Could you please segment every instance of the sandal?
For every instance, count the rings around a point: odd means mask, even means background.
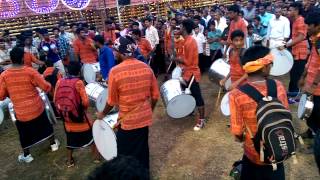
[[[68,169],[69,168],[70,168],[75,166],[75,162],[73,158],[72,158],[70,162],[67,160],[66,164]]]

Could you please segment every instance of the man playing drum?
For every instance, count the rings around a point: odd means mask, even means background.
[[[122,62],[120,64],[112,68],[109,74],[108,87],[109,95],[107,104],[103,112],[97,114],[97,119],[102,119],[112,110],[113,106],[119,106],[119,116],[120,126],[117,133],[117,137],[118,155],[134,156],[145,168],[149,169],[149,152],[148,141],[149,127],[152,123],[152,112],[156,104],[159,97],[159,92],[158,83],[150,67],[146,64],[132,57],[135,50],[136,45],[134,44],[134,40],[129,37],[119,37],[114,44],[114,48],[116,51],[116,58]]]
[[[194,81],[193,81],[190,89],[191,91],[192,96],[195,98],[199,113],[199,119],[198,119],[194,128],[195,131],[198,131],[204,128],[205,122],[205,111],[204,102],[199,84],[201,77],[200,69],[198,65],[198,58],[197,43],[195,39],[191,35],[193,30],[195,26],[194,22],[190,19],[187,19],[182,22],[182,27],[181,29],[184,40],[184,54],[182,58],[177,58],[176,61],[180,64],[181,64],[183,70],[182,77],[185,82],[186,80],[186,84],[190,83],[193,76],[194,76]]]
[[[312,44],[313,42],[311,54],[309,57],[309,60],[305,68],[302,78],[299,83],[302,88],[303,85],[303,90],[313,96],[313,100],[314,106],[311,115],[307,120],[308,125],[313,131],[316,135],[314,138],[315,142],[314,143],[314,151],[317,164],[320,169],[320,120],[319,122],[320,116],[320,83],[320,54],[319,56],[320,48],[320,11],[316,11],[318,12],[313,12],[308,15],[305,21],[308,26],[308,32],[312,39]]]
[[[288,96],[295,97],[299,91],[298,82],[303,72],[303,70],[307,62],[308,53],[309,53],[308,47],[308,43],[306,39],[307,33],[307,26],[304,22],[304,18],[301,15],[302,11],[303,11],[302,7],[302,3],[297,2],[290,4],[289,14],[292,19],[293,19],[292,30],[292,42],[288,42],[284,47],[285,48],[292,47],[292,54],[294,58],[294,63],[293,67],[290,72],[290,80],[288,92]],[[294,99],[289,99],[290,104],[291,103],[295,103]]]
[[[20,141],[23,151],[23,153],[18,156],[18,161],[29,163],[34,160],[29,151],[30,147],[49,139],[52,151],[58,151],[59,143],[54,137],[53,127],[51,125],[44,108],[44,104],[38,92],[37,87],[46,92],[50,92],[51,85],[47,82],[44,79],[37,71],[29,67],[24,66],[23,63],[24,49],[16,47],[10,52],[10,56],[12,63],[12,67],[8,69],[0,75],[0,100],[3,100],[9,96],[13,104],[17,121],[15,122],[19,135]]]
[[[230,67],[230,72],[228,76],[220,82],[221,86],[225,86],[226,81],[230,78],[231,78],[231,82],[232,84],[230,88],[227,90],[231,90],[242,84],[245,80],[247,76],[241,65],[240,59],[243,54],[245,50],[243,47],[244,45],[244,40],[245,36],[243,32],[240,30],[236,30],[231,33],[232,48],[230,50],[230,56],[229,54],[230,60],[229,59]]]
[[[81,27],[77,29],[78,38],[73,42],[74,53],[76,54],[76,59],[81,61],[81,63],[86,64],[92,64],[97,62],[97,50],[94,44],[93,40],[88,37],[84,29],[84,28]]]

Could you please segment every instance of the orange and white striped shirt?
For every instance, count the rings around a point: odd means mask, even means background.
[[[112,106],[119,106],[119,114],[121,121],[121,128],[125,130],[129,130],[141,128],[152,125],[152,116],[151,99],[155,100],[159,98],[159,90],[157,81],[152,71],[149,66],[142,62],[133,58],[125,60],[118,65],[112,68],[109,75],[108,84],[108,104]]]
[[[244,153],[253,163],[258,164],[264,164],[260,160],[259,154],[256,151],[253,142],[246,129],[246,124],[251,131],[254,137],[257,132],[257,119],[256,115],[257,103],[247,95],[236,88],[230,92],[229,97],[229,103],[231,115],[230,117],[231,123],[231,133],[236,136],[241,136],[246,134],[244,141]],[[280,81],[276,81],[277,87],[277,92],[278,98],[282,103],[285,107],[289,109],[289,107],[287,99],[286,90]],[[266,84],[259,84],[249,83],[254,87],[263,95],[267,95],[267,88]]]
[[[8,69],[0,75],[0,101],[8,97],[10,98],[13,104],[17,119],[20,121],[29,121],[34,119],[41,115],[44,110],[44,104],[42,100],[36,87],[38,87],[44,91],[49,92],[51,88],[50,83],[46,82],[44,78],[35,70],[32,68],[26,66],[19,68],[12,68]]]
[[[309,53],[308,47],[308,43],[306,39],[292,46],[292,53],[295,61],[296,60],[306,60]],[[295,40],[298,36],[299,34],[303,34],[304,38],[308,37],[307,36],[307,26],[304,22],[304,18],[301,16],[300,16],[293,22],[292,27],[292,40]]]

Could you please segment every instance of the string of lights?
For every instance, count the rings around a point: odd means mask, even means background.
[[[20,11],[20,7],[18,1],[16,0],[0,0],[0,19],[4,19],[11,18],[15,17]],[[7,8],[2,8],[5,7]]]
[[[48,4],[43,1],[31,0],[25,0],[25,3],[28,8],[32,11],[39,14],[45,14],[53,12],[58,6],[59,4],[59,0],[49,0]]]
[[[62,4],[63,4],[68,8],[72,10],[80,10],[84,9],[89,5],[90,1],[91,0],[61,0]]]

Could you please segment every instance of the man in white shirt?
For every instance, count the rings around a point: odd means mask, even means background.
[[[198,49],[199,65],[200,69],[202,73],[205,71],[206,65],[209,63],[207,63],[205,58],[203,54],[204,48],[204,47],[206,40],[204,34],[200,32],[200,31],[199,27],[195,27],[195,29],[194,29],[192,37],[196,40]]]
[[[150,43],[152,48],[155,50],[156,47],[159,43],[159,37],[157,29],[152,25],[152,20],[148,18],[147,17],[144,21],[145,26],[146,28],[146,32],[145,36],[146,38]]]
[[[275,15],[270,21],[268,26],[266,38],[267,40],[267,46],[270,48],[274,48],[285,45],[283,43],[287,41],[290,35],[290,21],[285,17],[281,15],[282,10],[278,7],[275,11]]]
[[[225,18],[220,10],[217,10],[215,13],[214,20],[215,18],[214,22],[215,20],[216,29],[220,30],[222,32],[228,27],[226,18]]]

